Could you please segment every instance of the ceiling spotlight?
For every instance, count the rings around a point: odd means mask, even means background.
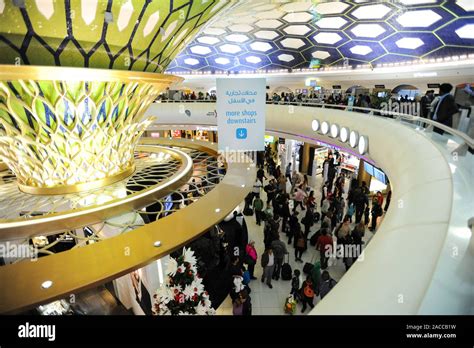
[[[53,283],[52,281],[48,280],[44,282],[41,285],[41,286],[43,289],[47,289],[51,287]]]
[[[358,132],[354,131],[351,131],[350,133],[349,140],[350,146],[354,148],[358,145],[359,136]]]
[[[333,138],[337,138],[337,137],[339,134],[339,126],[336,124],[332,124],[330,129],[330,133]]]
[[[312,123],[312,130],[316,132],[317,130],[318,132],[319,128],[320,125],[318,120],[313,120]]]
[[[321,133],[325,135],[327,134],[329,130],[329,126],[328,122],[324,121],[323,123],[322,121],[321,128]]]
[[[361,136],[359,137],[358,150],[361,155],[363,155],[367,152],[368,146],[368,140],[366,136]]]
[[[348,140],[349,136],[349,132],[348,128],[344,127],[343,126],[340,130],[340,139],[342,142],[346,142]]]

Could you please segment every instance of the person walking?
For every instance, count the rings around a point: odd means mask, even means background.
[[[329,272],[327,271],[323,271],[321,275],[321,283],[319,288],[319,292],[321,299],[322,300],[337,283],[335,280],[331,278]]]
[[[306,240],[302,231],[301,230],[300,226],[298,223],[297,228],[295,235],[294,243],[295,253],[295,261],[298,262],[304,262],[301,258],[306,246]]]
[[[301,313],[304,313],[308,305],[312,308],[314,308],[314,302],[313,304],[315,294],[314,287],[312,280],[310,275],[307,275],[306,280],[303,282],[302,287],[302,299],[303,307]]]
[[[263,201],[260,197],[260,195],[256,195],[256,196],[253,202],[253,206],[256,218],[256,223],[259,227],[261,224],[262,214],[264,202]]]
[[[256,197],[260,195],[262,187],[263,187],[262,182],[260,182],[257,178],[253,186],[252,192],[254,197]]]
[[[289,220],[288,244],[290,245],[292,242],[293,237],[295,237],[295,235],[297,232],[298,226],[296,225],[299,225],[298,216],[297,218],[298,213],[297,212],[293,212],[293,213]]]
[[[330,203],[328,199],[326,198],[325,197],[322,201],[321,206],[321,220],[323,220],[326,216],[330,207]]]
[[[375,232],[377,224],[377,218],[383,214],[383,212],[382,207],[378,204],[379,200],[378,200],[377,196],[375,196],[372,201],[371,222],[371,226],[370,230],[373,232]]]
[[[328,259],[331,253],[332,253],[333,245],[333,241],[332,237],[328,234],[328,230],[326,229],[322,229],[321,234],[317,240],[316,249],[320,251],[320,255],[321,267],[323,270],[327,269],[328,263]]]
[[[280,236],[278,235],[277,234],[277,239],[272,242],[271,245],[271,249],[273,250],[275,267],[274,266],[274,271],[272,277],[274,279],[278,281],[280,277],[282,264],[285,256],[288,252],[285,243],[280,240]]]
[[[294,206],[293,211],[295,212],[297,207],[298,207],[299,205],[304,212],[305,208],[303,204],[304,199],[306,194],[305,193],[300,185],[296,188],[294,198]]]
[[[251,278],[253,280],[257,279],[254,275],[254,270],[258,257],[257,252],[255,246],[255,242],[252,240],[250,240],[245,249],[246,253],[246,257],[245,260],[248,266],[248,270]]]
[[[310,232],[310,230],[314,223],[314,215],[312,211],[312,209],[308,209],[305,215],[302,219],[302,223],[305,228],[304,233],[306,239],[307,239]]]
[[[272,250],[270,246],[269,248],[266,249],[261,258],[261,265],[263,269],[263,274],[261,279],[262,283],[266,281],[267,286],[272,289],[273,287],[271,283],[272,278],[274,270],[275,263],[274,260],[274,255]]]
[[[459,111],[458,107],[455,102],[454,97],[450,93],[453,87],[450,83],[444,83],[439,86],[440,95],[434,109],[433,115],[432,119],[448,127],[452,127],[453,121],[453,115]],[[433,132],[443,135],[445,131],[434,126]]]
[[[265,179],[267,179],[264,172],[263,166],[260,166],[257,172],[257,178],[262,184],[263,186],[264,180]]]
[[[282,220],[282,232],[286,233],[288,226],[287,227],[288,220],[290,217],[291,216],[290,211],[288,196],[285,193],[285,196],[283,198],[283,203],[281,212]]]
[[[285,171],[285,175],[286,179],[288,179],[290,182],[291,185],[291,173],[292,173],[291,169],[292,163],[290,162],[287,166]]]
[[[294,298],[298,300],[300,299],[300,297],[299,293],[301,284],[300,281],[300,271],[297,269],[296,268],[293,272],[293,276],[291,282],[291,289],[290,294],[293,295]]]

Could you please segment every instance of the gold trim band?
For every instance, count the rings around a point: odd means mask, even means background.
[[[163,181],[144,190],[135,193],[124,198],[115,199],[100,205],[95,205],[77,209],[55,213],[43,216],[38,216],[27,219],[18,219],[0,220],[0,241],[27,238],[37,235],[49,235],[57,233],[61,231],[75,229],[79,227],[94,224],[114,216],[122,214],[134,209],[139,209],[167,195],[186,183],[192,175],[192,160],[189,156],[182,152],[177,150],[163,147],[140,145],[137,147],[137,151],[158,152],[163,152],[170,155],[181,163],[177,173]]]
[[[13,65],[0,65],[0,80],[5,81],[28,80],[43,80],[52,81],[54,80],[61,81],[65,80],[70,81],[106,81],[129,82],[138,82],[167,85],[183,81],[184,78],[177,76],[166,74],[140,72],[134,71],[101,69],[47,66]]]
[[[103,179],[97,180],[92,182],[88,182],[72,185],[66,185],[51,187],[37,187],[24,185],[18,182],[17,184],[19,188],[22,192],[30,194],[43,195],[59,195],[63,194],[76,193],[84,191],[88,191],[92,190],[113,184],[126,178],[132,175],[135,171],[135,165],[134,165],[112,176],[107,177]]]

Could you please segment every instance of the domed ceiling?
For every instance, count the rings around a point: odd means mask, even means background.
[[[365,1],[308,1],[279,3],[261,0],[242,3],[204,29],[169,66],[168,71],[173,73],[196,71],[245,71],[308,68],[312,59],[318,59],[320,66],[343,65],[345,58],[348,65],[370,64],[374,66],[382,63],[403,62],[443,57],[460,56],[474,53],[474,0],[453,0],[447,1],[429,0]]]
[[[0,64],[63,66],[103,68],[155,72],[162,72],[173,59],[209,20],[232,2],[221,0],[0,0]]]

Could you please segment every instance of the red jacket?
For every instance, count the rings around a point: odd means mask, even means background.
[[[329,235],[320,235],[317,241],[316,248],[320,250],[325,251],[328,249],[332,250],[333,240],[331,236]],[[329,244],[329,248],[328,246]]]

